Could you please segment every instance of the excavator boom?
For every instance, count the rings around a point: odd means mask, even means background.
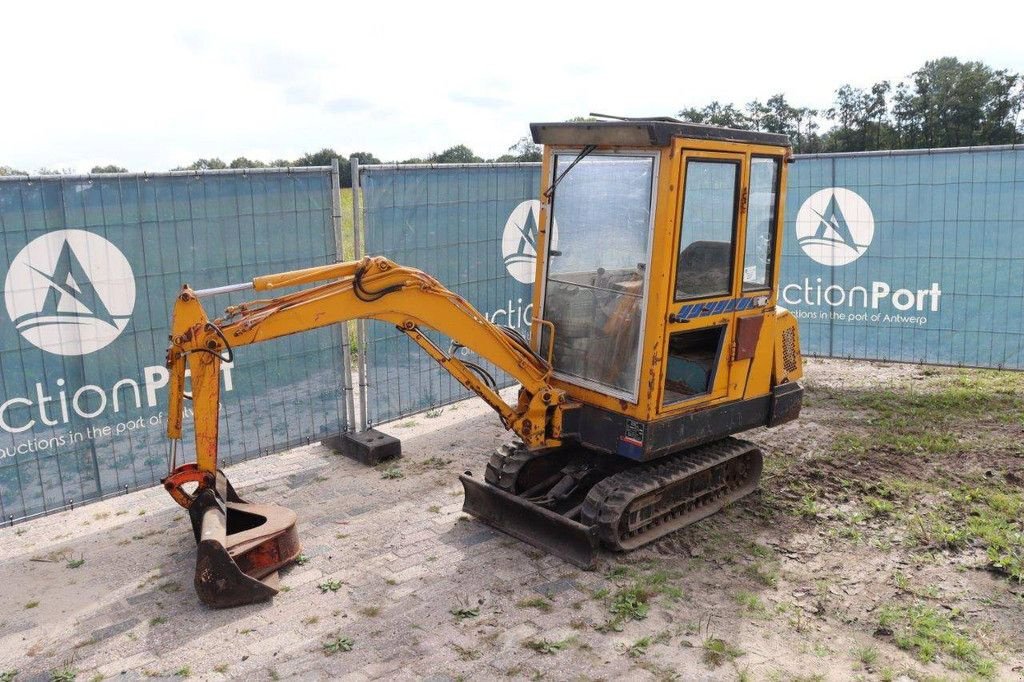
[[[252,283],[196,292],[185,284],[175,303],[167,365],[171,373],[167,432],[175,450],[183,431],[186,367],[191,375],[196,462],[174,467],[162,483],[176,501],[189,510],[200,551],[195,586],[203,601],[213,606],[232,606],[268,598],[277,592],[265,579],[299,554],[294,513],[280,506],[249,504],[240,499],[218,468],[218,440],[221,362],[229,361],[240,347],[355,319],[375,319],[394,324],[467,388],[475,392],[497,412],[503,424],[516,432],[530,451],[561,446],[563,413],[576,407],[563,391],[548,384],[552,368],[515,331],[493,324],[459,296],[422,271],[397,265],[385,258],[378,257],[253,278]],[[521,385],[517,403],[511,406],[501,398],[491,377],[481,368],[440,348],[423,331],[432,328],[451,338],[454,345],[469,348],[509,374]],[[210,320],[200,301],[203,296],[247,289],[264,292],[300,286],[304,289],[228,307],[223,318]]]

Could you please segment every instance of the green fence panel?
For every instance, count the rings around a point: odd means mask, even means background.
[[[28,178],[0,180],[0,226],[6,323],[0,326],[0,510],[5,522],[156,483],[167,471],[165,350],[174,295],[184,282],[200,289],[243,281],[260,274],[334,262],[336,253],[330,169],[280,171]],[[338,433],[345,429],[338,330],[333,328],[239,349],[232,364],[222,370],[221,462],[227,464]],[[216,316],[230,300],[225,295],[203,300],[209,315]],[[192,458],[190,415],[180,460]]]

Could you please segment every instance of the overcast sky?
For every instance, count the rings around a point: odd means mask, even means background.
[[[388,161],[423,155],[463,142],[485,157],[498,156],[527,131],[529,121],[559,120],[593,111],[624,115],[665,115],[715,99],[740,103],[782,91],[796,104],[826,108],[836,87],[846,82],[863,87],[881,79],[900,80],[928,59],[951,55],[1024,73],[1024,43],[1018,34],[1024,15],[1019,2],[922,3],[878,2],[615,2],[428,2],[234,3],[208,1],[192,3],[6,2],[0,26],[4,62],[0,106],[0,164],[32,171],[46,167],[87,171],[92,165],[114,163],[135,170],[163,170],[204,157],[291,158],[329,145],[340,152],[369,151]]]

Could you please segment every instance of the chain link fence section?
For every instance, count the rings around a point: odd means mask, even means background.
[[[791,168],[786,199],[786,229],[779,302],[799,317],[802,348],[806,355],[1006,369],[1024,369],[1024,162],[1024,146],[1014,146],[801,156]]]
[[[337,179],[328,168],[0,178],[0,244],[7,267],[3,289],[9,324],[0,325],[0,511],[7,522],[155,484],[167,472],[165,353],[174,298],[183,283],[208,287],[249,280],[255,275],[331,263],[337,259],[335,208]],[[244,348],[222,372],[220,462],[225,465],[346,431],[339,327],[334,327]],[[225,294],[202,301],[209,314],[215,318],[231,300]],[[179,461],[194,457],[189,431]]]
[[[532,307],[531,302],[540,175],[540,163],[492,163],[488,164],[387,165],[362,166],[358,171],[362,195],[365,254],[385,256],[393,261],[425,271],[468,300],[491,321],[513,327],[528,338]],[[473,396],[395,327],[370,320],[365,325],[368,389],[367,418],[371,424],[389,421]],[[459,357],[482,365],[502,388],[513,383],[510,377],[466,349],[458,349]],[[430,330],[426,334],[443,349],[449,348],[450,340]]]

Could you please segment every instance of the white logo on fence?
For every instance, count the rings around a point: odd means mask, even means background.
[[[502,241],[502,250],[505,266],[510,275],[521,283],[533,284],[535,278],[540,202],[539,200],[529,200],[521,202],[511,213],[504,227]],[[550,240],[552,249],[557,246],[557,225],[552,217]]]
[[[5,301],[8,314],[21,335],[35,346],[51,353],[67,356],[88,354],[105,347],[118,337],[127,325],[135,304],[135,282],[130,264],[118,248],[99,235],[81,230],[61,230],[45,234],[28,243],[12,261],[5,283]]]
[[[845,265],[854,261],[864,254],[873,239],[875,226],[872,212],[866,201],[856,193],[848,189],[835,187],[820,190],[809,197],[800,208],[796,221],[796,232],[798,242],[808,256],[819,263],[831,266]]]

